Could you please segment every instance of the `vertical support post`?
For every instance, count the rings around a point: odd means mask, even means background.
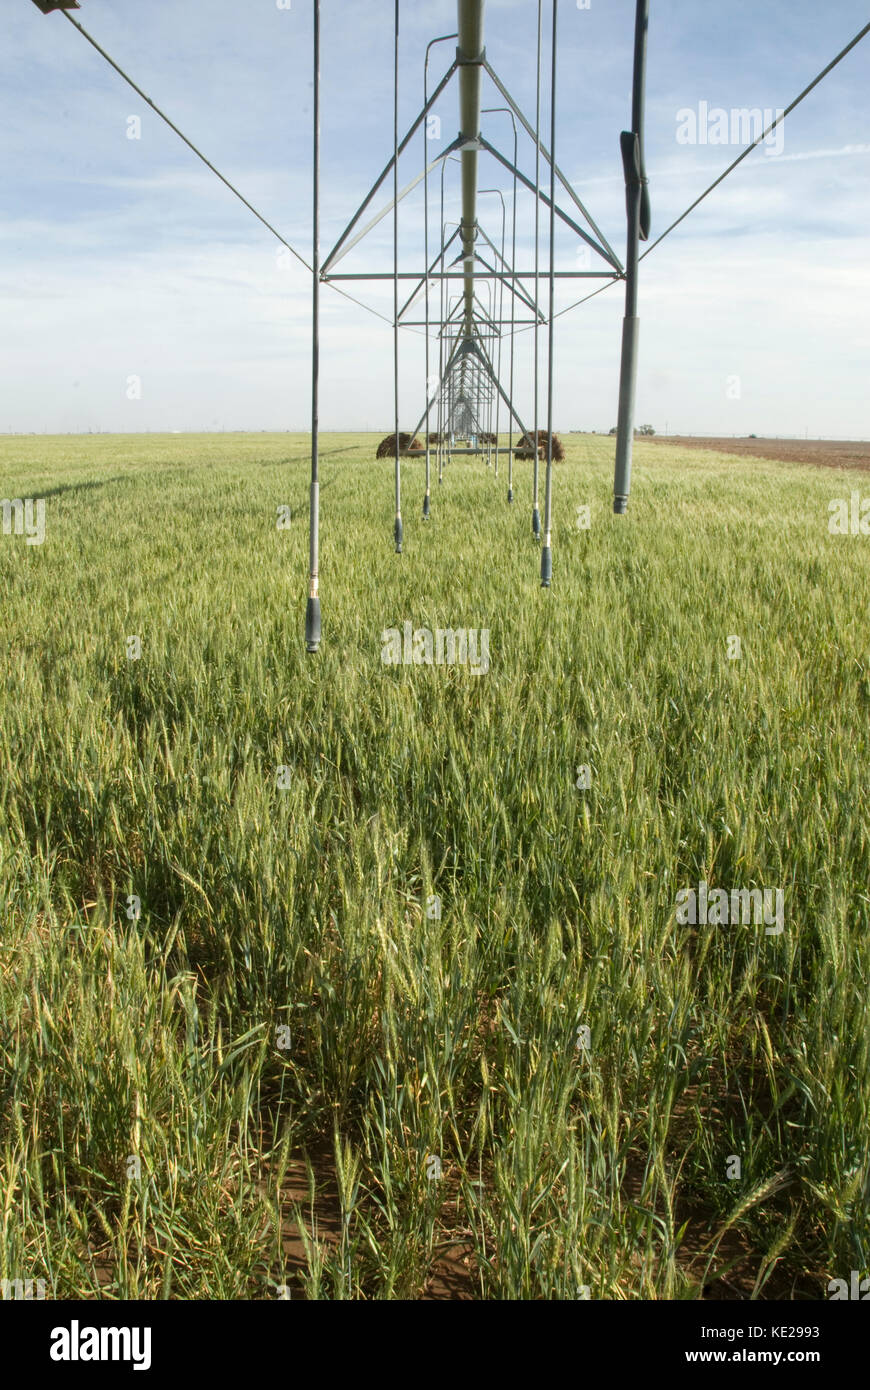
[[[497,335],[496,352],[497,356],[496,377],[501,380],[504,293],[505,277],[500,275],[497,290],[493,288],[492,296],[494,307],[493,314],[497,316]],[[487,401],[489,408],[487,432],[495,434],[495,464],[494,477],[499,478],[499,433],[501,396],[489,390],[487,394]],[[499,197],[502,210],[501,252],[500,270],[505,264],[506,224],[506,206],[503,193],[498,189],[479,190],[481,194],[493,194]],[[502,110],[505,108],[485,108],[484,113]],[[489,443],[488,465],[493,446]],[[495,416],[495,428],[493,432],[493,411]]]
[[[393,206],[394,275],[393,279],[394,293],[394,410],[395,432],[395,513],[394,536],[396,554],[402,554],[403,531],[401,509],[401,481],[399,425],[399,358],[398,335],[398,206],[398,85],[399,59],[399,0],[395,0],[394,75],[394,149],[393,172],[394,191]]]
[[[425,296],[425,327],[426,341],[425,364],[427,404],[425,422],[426,437],[425,490],[423,505],[423,517],[428,518],[430,514],[431,466],[430,450],[429,379],[430,350],[429,335],[430,331],[429,310],[429,279],[427,273]],[[424,265],[428,271],[429,262],[428,251],[429,219],[428,186],[428,142],[427,122],[423,124],[424,152],[424,167],[427,171],[424,178]],[[424,105],[428,107],[428,65],[432,47],[436,44],[458,36],[457,33],[433,39],[427,46],[424,67]],[[443,160],[441,170],[441,269],[443,273],[444,267],[443,198],[445,160]],[[439,382],[443,374],[442,344],[439,339]],[[439,403],[439,484],[442,480],[440,440],[440,407]],[[443,302],[443,287],[440,293]],[[441,317],[443,322],[443,308]]]
[[[648,236],[648,208],[644,207],[646,192],[643,145],[643,133],[646,55],[649,9],[649,0],[637,0],[635,36],[631,132],[622,132],[620,140],[625,175],[627,207],[626,298],[623,324],[613,506],[615,514],[625,514],[630,493],[639,331],[638,304],[638,278],[639,240]]]
[[[312,315],[312,442],[309,521],[309,594],[307,602],[305,635],[307,653],[317,653],[321,639],[321,614],[319,594],[319,331],[320,253],[319,183],[320,175],[320,0],[313,0],[314,37],[313,44],[313,252],[312,278],[313,292]]]
[[[541,54],[542,30],[542,0],[538,0],[536,124],[535,209],[535,273],[534,278],[535,292],[534,367],[533,456],[533,505],[532,528],[534,537],[540,538],[540,523],[538,491],[539,487],[538,409],[539,405],[539,284],[540,222],[540,168]]]
[[[440,282],[440,319],[441,327],[439,333],[439,371],[440,389],[438,407],[438,484],[443,485],[444,440],[445,420],[445,396],[446,384],[444,380],[445,313],[444,286],[443,278]],[[442,248],[441,267],[443,272],[444,259],[443,250],[443,197],[442,200]]]
[[[552,510],[554,334],[554,301],[555,271],[554,250],[555,228],[555,175],[557,35],[557,12],[558,0],[553,0],[552,35],[550,166],[551,173],[549,234],[550,242],[549,277],[548,390],[548,436],[545,493],[544,541],[541,558],[541,587],[550,588],[552,574],[552,553],[551,544]]]
[[[445,371],[445,352],[447,283],[444,277],[445,263],[444,174],[447,161],[443,160],[441,167],[440,225],[441,251],[439,267],[441,276],[439,283],[440,330],[439,335],[439,377],[441,384],[439,404],[438,478],[439,485],[443,485],[444,462],[445,402],[446,383],[444,379]]]
[[[430,395],[430,347],[429,294],[430,290],[428,242],[429,220],[428,189],[428,139],[427,122],[423,123],[424,161],[424,240],[425,300],[425,399],[426,405],[424,426],[425,432],[425,486],[422,515],[425,520],[430,516],[430,485],[431,479],[429,399]],[[424,69],[424,105],[427,97],[430,44],[427,48]]]
[[[504,328],[503,322],[504,314],[504,280],[499,282],[498,301],[498,315],[497,376],[501,381],[503,340]],[[496,393],[495,398],[494,422],[495,448],[494,475],[497,480],[499,473],[499,445],[501,397]],[[506,225],[506,207],[503,196],[499,190],[500,199],[502,206],[502,231],[501,246],[502,264],[504,261]]]
[[[513,123],[514,143],[514,162],[512,224],[512,248],[511,269],[514,274],[511,297],[511,334],[509,384],[510,407],[508,414],[508,430],[511,431],[511,424],[514,394],[514,353],[516,290],[516,242],[517,220],[517,175],[518,135],[515,117],[508,107],[507,109]],[[513,502],[513,476],[514,454],[512,437],[509,433],[509,446],[508,487],[507,500],[509,504]]]
[[[482,64],[485,60],[483,40],[485,0],[458,0],[458,37],[457,58],[459,65],[460,132],[463,142],[477,142],[480,136],[480,101]],[[477,206],[478,150],[474,143],[462,147],[461,153],[462,207],[460,232],[464,274],[463,336],[467,341],[472,337],[474,314],[474,245],[477,235]]]

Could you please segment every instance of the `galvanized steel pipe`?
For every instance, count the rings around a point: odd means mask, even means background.
[[[481,89],[482,64],[486,56],[483,43],[485,0],[458,0],[458,47],[460,110],[460,136],[463,141],[477,142],[480,135]],[[472,338],[474,286],[474,258],[477,227],[478,151],[476,145],[461,151],[462,173],[462,219],[460,229],[464,268],[464,309],[463,336]]]

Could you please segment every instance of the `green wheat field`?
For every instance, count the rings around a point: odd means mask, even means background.
[[[827,508],[865,476],[638,442],[629,516],[611,515],[613,439],[570,434],[555,474],[554,587],[542,591],[531,523],[531,463],[516,464],[516,504],[506,505],[506,460],[454,459],[422,522],[423,464],[404,462],[405,554],[393,553],[392,462],[375,462],[376,436],[322,437],[321,653],[304,652],[309,450],[305,435],[10,437],[0,441],[0,495],[46,499],[45,542],[0,534],[0,1278],[45,1280],[47,1298],[230,1299],[825,1299],[829,1280],[870,1273],[870,751],[870,539],[830,533]],[[704,883],[726,889],[783,889],[784,927],[678,922],[677,893]],[[384,664],[382,633],[420,627],[489,630],[489,666]]]

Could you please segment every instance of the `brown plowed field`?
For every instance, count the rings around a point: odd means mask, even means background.
[[[652,441],[689,447],[698,450],[713,450],[726,453],[781,461],[811,464],[820,466],[870,469],[870,441],[791,440],[768,438],[721,438],[666,436],[655,436]]]

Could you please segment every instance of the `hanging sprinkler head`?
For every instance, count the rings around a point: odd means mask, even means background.
[[[307,652],[311,654],[318,652],[321,639],[321,615],[320,600],[316,594],[308,597],[306,612],[306,627],[305,631]]]

